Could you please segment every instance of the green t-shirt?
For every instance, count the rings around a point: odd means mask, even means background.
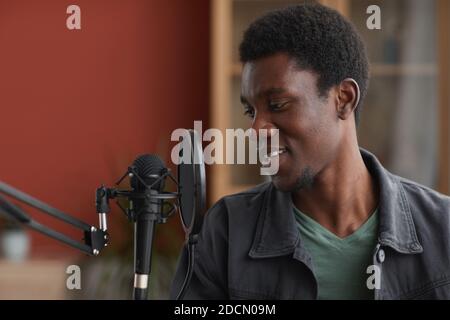
[[[306,249],[311,255],[313,263],[314,272],[318,285],[318,299],[327,300],[327,299],[346,300],[365,300],[374,299],[374,291],[368,289],[366,283],[371,274],[366,273],[368,266],[373,264],[372,257],[376,244],[378,224],[378,215],[376,210],[371,216],[357,231],[345,238],[340,238],[311,218],[294,207],[295,216],[300,232],[302,241]]]

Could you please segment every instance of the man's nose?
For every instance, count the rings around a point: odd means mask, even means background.
[[[271,138],[275,133],[276,135],[276,127],[270,120],[263,116],[258,116],[257,114],[254,119],[251,129],[253,129],[253,135],[252,135],[254,139],[267,138]]]

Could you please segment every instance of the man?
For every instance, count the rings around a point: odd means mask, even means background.
[[[278,151],[279,170],[270,182],[248,191],[223,198],[208,211],[199,239],[193,276],[185,298],[204,299],[413,299],[421,298],[450,299],[450,199],[425,187],[387,172],[372,154],[358,147],[356,130],[363,101],[368,85],[368,63],[364,45],[353,26],[335,11],[319,5],[299,5],[271,13],[254,22],[245,33],[240,49],[240,56],[244,66],[242,74],[242,102],[254,129],[278,129],[279,143]],[[184,248],[172,290],[172,297],[176,296],[186,272],[187,253]]]

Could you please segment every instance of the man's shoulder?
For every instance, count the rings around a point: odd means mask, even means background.
[[[246,190],[233,194],[225,196],[220,200],[223,201],[227,203],[240,202],[244,199],[253,199],[256,197],[260,197],[264,195],[269,189],[271,186],[271,182],[265,182]]]
[[[408,199],[416,203],[420,203],[427,206],[431,209],[441,209],[446,210],[446,212],[450,214],[450,197],[419,183],[413,181],[399,176],[395,176],[405,191]]]
[[[421,184],[408,179],[396,176],[401,186],[401,189],[404,194],[402,197],[406,209],[411,213],[416,229],[422,241],[430,237],[443,236],[447,239],[450,229],[450,197],[449,197]],[[446,242],[446,246],[450,246],[450,243]]]
[[[253,187],[238,193],[224,196],[213,205],[208,211],[206,215],[206,219],[219,221],[230,220],[237,221],[235,220],[254,218],[256,217],[260,210],[266,194],[271,187],[271,182],[266,182]]]

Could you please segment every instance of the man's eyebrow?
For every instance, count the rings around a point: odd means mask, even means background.
[[[283,88],[279,87],[272,87],[265,90],[264,90],[257,95],[260,97],[269,96],[275,94],[280,94],[286,92],[287,90]]]
[[[272,87],[262,91],[258,94],[258,97],[261,97],[270,96],[274,94],[279,94],[287,92],[287,90],[283,88],[279,87]],[[248,102],[246,98],[242,95],[240,97],[241,104],[248,104]]]

